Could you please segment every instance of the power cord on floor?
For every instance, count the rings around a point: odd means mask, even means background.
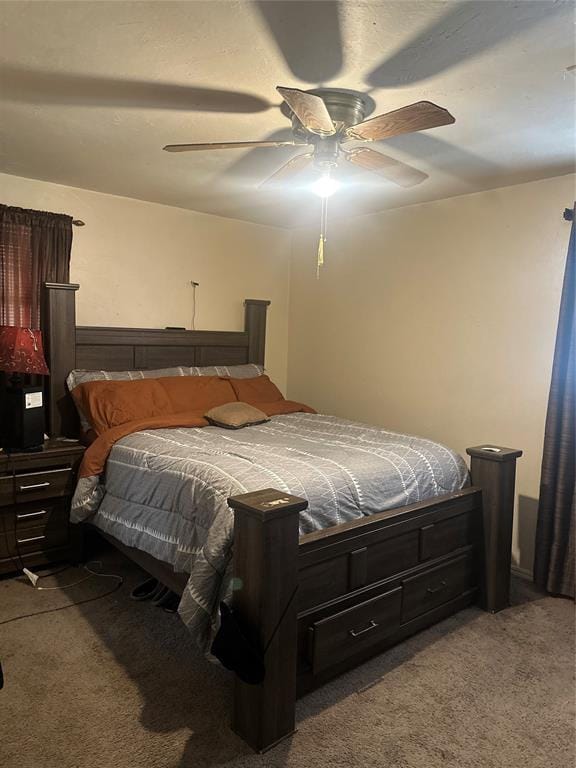
[[[117,574],[108,574],[92,570],[88,565],[94,565],[98,567],[102,567],[102,561],[90,561],[90,563],[84,566],[84,570],[88,572],[88,576],[70,584],[56,587],[40,587],[36,585],[40,578],[56,574],[47,574],[41,577],[30,572],[34,579],[30,579],[30,575],[27,575],[36,590],[58,590],[76,586],[87,581],[95,576],[100,576],[104,578],[112,578],[117,580],[117,584],[110,590],[101,595],[88,598],[55,608],[35,612],[14,617],[0,622],[0,626],[27,618],[55,612],[101,599],[110,595],[117,591],[122,585],[124,581],[123,577]],[[62,569],[54,573],[58,573],[67,569]]]
[[[38,586],[37,584],[40,579],[52,574],[48,574],[40,576],[29,571],[29,569],[23,569],[24,572],[31,581],[35,589],[42,591],[66,589],[67,588],[79,585],[89,580],[94,576],[101,576],[105,578],[112,578],[119,579],[121,583],[123,580],[121,576],[114,574],[106,574],[96,571],[91,570],[86,563],[82,568],[90,575],[69,584],[53,587],[46,587]],[[100,567],[102,567],[102,561],[90,561],[90,563]]]

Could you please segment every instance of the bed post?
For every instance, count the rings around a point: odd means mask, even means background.
[[[248,349],[248,363],[252,363],[264,366],[265,351],[266,321],[267,309],[271,302],[266,300],[250,299],[246,299],[244,303],[245,309],[245,331],[248,335],[249,342]]]
[[[297,616],[296,597],[298,573],[299,512],[309,506],[307,501],[273,489],[267,489],[230,498],[228,502],[235,514],[234,533],[234,590],[232,605],[234,611],[248,631],[253,631],[253,639],[264,653],[265,675],[263,682],[257,685],[246,684],[237,677],[235,681],[232,728],[256,751],[263,752],[294,732],[295,722],[297,640]]]
[[[47,363],[50,373],[46,385],[47,405],[47,423],[49,437],[77,437],[78,432],[77,417],[73,404],[67,393],[65,380],[69,372],[75,368],[76,342],[75,293],[79,288],[78,284],[45,283],[42,308],[43,320],[43,330]]]
[[[486,445],[466,449],[471,458],[471,470],[472,484],[482,489],[482,500],[484,535],[484,577],[482,581],[481,602],[483,608],[493,613],[500,611],[509,605],[510,576],[513,518],[515,491],[515,479],[516,459],[522,455],[522,451],[498,446]]]

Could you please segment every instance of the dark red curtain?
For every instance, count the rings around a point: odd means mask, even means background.
[[[575,597],[576,517],[576,374],[576,231],[573,217],[562,295],[546,423],[537,528],[534,573],[535,582],[550,593]]]
[[[72,216],[0,205],[0,325],[27,327],[37,329],[41,327],[41,295],[44,282],[68,282],[72,237]]]

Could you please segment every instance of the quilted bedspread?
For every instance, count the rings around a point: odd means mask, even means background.
[[[200,645],[207,649],[218,625],[218,604],[231,595],[231,563],[233,540],[233,515],[226,503],[228,497],[270,486],[307,499],[310,507],[299,515],[301,534],[461,489],[469,483],[466,464],[458,454],[435,442],[321,414],[296,413],[272,417],[268,423],[233,431],[215,427],[142,430],[122,438],[112,448],[103,477],[81,477],[74,497],[71,516],[74,522],[87,520],[129,546],[136,547],[190,575],[178,612]]]

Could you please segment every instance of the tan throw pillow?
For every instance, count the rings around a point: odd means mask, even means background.
[[[239,429],[248,426],[263,423],[269,421],[269,418],[264,412],[253,406],[243,402],[232,402],[212,408],[204,414],[205,418],[213,425],[225,428],[234,429]]]

